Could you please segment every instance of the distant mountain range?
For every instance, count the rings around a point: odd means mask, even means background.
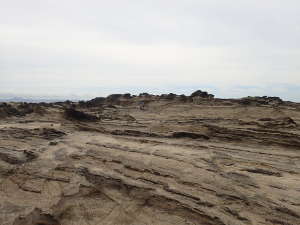
[[[59,99],[57,98],[58,99],[52,98],[54,99],[50,98],[31,98],[15,97],[8,98],[4,97],[5,98],[1,97],[0,97],[0,102],[24,102],[35,103],[44,102],[48,103],[53,102],[57,102],[69,100],[69,99]],[[71,100],[73,101],[77,101],[78,100],[70,99]]]

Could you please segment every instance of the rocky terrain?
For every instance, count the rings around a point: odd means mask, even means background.
[[[128,94],[117,94],[102,98],[96,98],[89,101],[46,103],[0,103],[0,225],[193,225],[300,225],[300,104],[284,101],[277,97],[248,97],[240,99],[217,99],[207,92],[197,91],[190,96],[171,94],[157,96],[146,93],[135,96]]]

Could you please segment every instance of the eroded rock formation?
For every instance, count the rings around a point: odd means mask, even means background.
[[[205,98],[196,104],[183,96],[171,94],[162,97],[143,94],[139,96],[124,95],[92,100],[87,104],[66,102],[51,104],[46,106],[36,105],[43,108],[43,114],[33,112],[20,115],[13,113],[0,119],[0,225],[172,225],[176,224],[189,225],[300,225],[300,128],[300,105],[296,103],[264,104],[241,104],[241,100]],[[11,106],[4,105],[5,111],[14,111],[10,107],[20,110],[19,103]],[[140,102],[147,102],[145,109],[140,110]]]

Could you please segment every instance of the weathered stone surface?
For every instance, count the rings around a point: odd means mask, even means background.
[[[142,94],[134,97],[128,95],[115,98],[109,104],[96,102],[92,104],[63,103],[48,105],[44,114],[31,113],[18,117],[10,117],[0,120],[0,225],[182,225],[277,225],[300,225],[300,130],[298,126],[300,119],[299,104],[283,102],[279,105],[252,104],[244,105],[238,100],[208,99],[195,104],[184,97],[170,95],[165,97]],[[100,120],[82,120],[82,114],[70,120],[65,117],[64,110],[71,105],[86,115],[99,115]],[[138,106],[141,101],[146,102],[143,110]],[[116,104],[125,98],[128,104]]]

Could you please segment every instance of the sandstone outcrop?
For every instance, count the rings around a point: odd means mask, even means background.
[[[0,225],[180,225],[300,225],[300,128],[300,104],[265,98],[251,100],[249,104],[240,99],[225,99],[205,98],[197,104],[186,99],[190,97],[169,94],[163,97],[143,94],[141,96],[119,95],[79,103],[71,102],[55,103],[43,106],[39,105],[25,106],[21,103],[0,106],[6,116],[0,118]],[[18,115],[19,111],[35,106],[43,107],[43,113],[30,112]],[[147,102],[145,109],[141,110],[138,102]],[[274,100],[281,104],[273,104]]]

